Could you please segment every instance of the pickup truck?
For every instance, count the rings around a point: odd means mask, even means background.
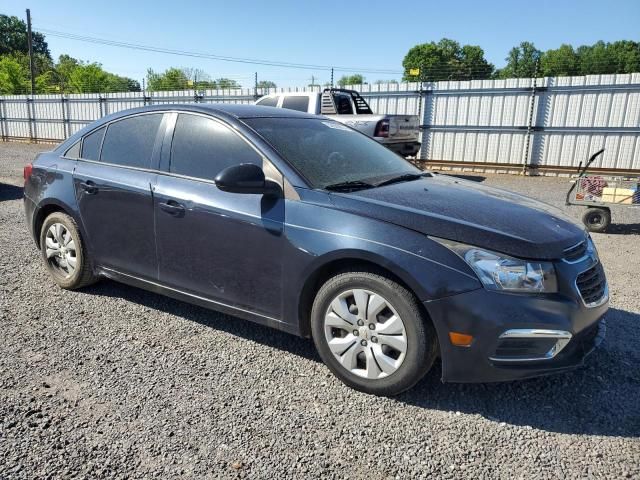
[[[414,156],[420,151],[419,132],[419,117],[412,115],[398,115],[374,114],[364,98],[357,91],[337,88],[328,88],[320,92],[293,92],[269,94],[256,101],[256,105],[286,108],[312,114],[324,115],[360,131],[376,140],[398,154],[404,156]]]

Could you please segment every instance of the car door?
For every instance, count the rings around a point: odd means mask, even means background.
[[[83,140],[81,157],[74,172],[74,181],[76,196],[89,247],[96,264],[116,271],[146,278],[157,279],[157,274],[152,193],[151,188],[156,175],[152,169],[153,164],[157,162],[162,137],[159,133],[163,117],[161,112],[127,117],[113,122],[87,135]]]
[[[227,305],[277,318],[281,315],[282,260],[284,213],[284,199],[263,197],[257,194],[239,194],[224,192],[218,189],[213,180],[220,171],[229,166],[244,163],[253,163],[267,168],[265,174],[282,185],[281,176],[248,141],[219,120],[203,115],[180,113],[177,117],[172,138],[167,138],[163,147],[163,162],[167,172],[159,175],[154,190],[157,246],[160,282],[164,285]]]

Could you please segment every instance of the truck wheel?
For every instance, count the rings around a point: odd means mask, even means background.
[[[600,233],[605,231],[610,224],[611,220],[611,213],[609,209],[603,208],[588,208],[582,217],[582,220],[587,229],[591,232]]]

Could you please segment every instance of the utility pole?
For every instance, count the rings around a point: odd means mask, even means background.
[[[31,89],[31,95],[34,95],[35,91],[34,63],[33,55],[32,34],[31,22],[30,9],[26,9],[27,20],[28,40],[29,65],[30,67]]]
[[[258,74],[259,73],[255,72],[254,81],[254,96],[257,100],[258,96]]]
[[[335,69],[331,68],[331,85],[332,89],[334,85],[334,70]]]
[[[534,112],[537,89],[537,80],[539,68],[539,60],[536,60],[534,68],[533,84],[531,90],[529,105],[527,129],[526,133],[525,144],[521,174],[526,176],[529,165],[529,156],[531,148],[531,140],[534,130]]]

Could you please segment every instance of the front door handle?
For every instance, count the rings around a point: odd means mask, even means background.
[[[98,193],[98,188],[93,181],[89,180],[85,181],[87,182],[82,182],[81,181],[80,186],[87,194],[92,195]]]
[[[159,205],[160,209],[169,214],[173,216],[180,217],[184,216],[185,212],[185,207],[177,202],[173,200],[169,200],[166,202],[160,202]]]

